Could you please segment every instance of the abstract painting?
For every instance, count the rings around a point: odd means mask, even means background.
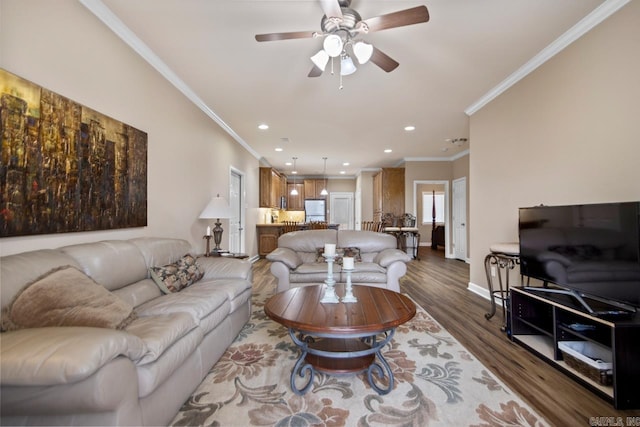
[[[111,118],[8,72],[0,68],[0,237],[102,230],[147,226],[147,133]]]

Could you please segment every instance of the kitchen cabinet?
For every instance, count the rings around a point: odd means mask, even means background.
[[[258,252],[260,257],[264,257],[277,248],[277,244],[278,238],[282,231],[282,226],[273,224],[275,225],[257,225],[258,247]]]
[[[381,221],[384,214],[390,213],[397,217],[402,216],[405,212],[405,168],[384,168],[373,176],[373,197],[374,221]]]
[[[292,211],[304,211],[304,200],[306,196],[305,187],[303,183],[287,183],[287,210]],[[291,191],[295,188],[298,192],[298,195],[291,195]]]
[[[285,196],[286,188],[286,177],[282,175],[275,169],[266,167],[260,167],[260,172],[259,179],[260,183],[259,194],[259,207],[264,208],[280,208],[280,203],[281,197]]]
[[[305,198],[312,199],[325,199],[326,196],[321,195],[321,191],[325,188],[325,179],[304,179]]]

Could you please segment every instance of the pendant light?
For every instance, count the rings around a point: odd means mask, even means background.
[[[320,193],[320,195],[325,196],[329,195],[328,194],[326,187],[327,180],[326,179],[326,165],[327,157],[323,157],[324,163],[323,173],[324,183],[323,188]]]
[[[296,163],[297,157],[292,157],[293,161],[293,168],[292,173],[294,176],[294,186],[289,195],[296,196],[299,194],[296,187],[296,183],[295,174],[297,174],[296,167]]]

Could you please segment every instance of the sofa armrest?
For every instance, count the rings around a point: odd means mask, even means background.
[[[142,357],[146,351],[144,343],[137,337],[124,331],[102,328],[80,327],[48,327],[44,328],[23,329],[0,334],[0,381],[3,386],[45,386],[75,383],[92,375],[103,366],[119,356],[124,356],[134,361]]]
[[[295,269],[302,264],[302,260],[296,252],[291,249],[287,248],[277,248],[266,256],[267,260],[274,262],[281,262],[291,269]]]
[[[241,260],[232,258],[218,257],[199,257],[197,260],[198,265],[201,267],[204,273],[203,279],[236,279],[251,280],[252,268],[251,262],[247,260]]]
[[[397,261],[403,262],[407,262],[411,260],[411,257],[407,253],[395,248],[389,248],[385,249],[378,253],[374,259],[374,262],[385,268]]]

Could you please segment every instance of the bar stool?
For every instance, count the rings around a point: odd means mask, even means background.
[[[519,243],[496,243],[490,246],[490,252],[485,258],[484,263],[490,295],[491,307],[490,312],[485,314],[485,319],[490,319],[496,314],[496,297],[501,300],[504,321],[501,330],[509,333],[508,328],[507,309],[506,305],[509,297],[509,288],[510,284],[509,277],[509,272],[515,268],[515,266],[520,264],[519,251]],[[498,276],[498,281],[499,289],[495,289],[493,281],[494,276]],[[491,273],[495,267],[495,274]],[[504,282],[503,275],[505,276]]]

